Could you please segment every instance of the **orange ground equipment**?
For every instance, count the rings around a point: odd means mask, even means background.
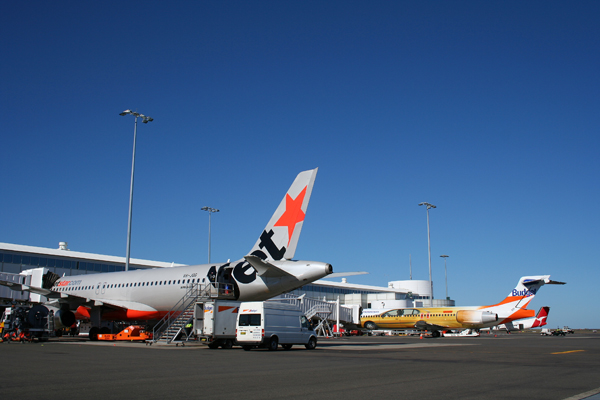
[[[147,340],[152,339],[152,333],[147,333],[144,328],[144,327],[136,325],[131,325],[126,328],[122,331],[116,334],[98,334],[98,340],[111,341],[143,341]]]

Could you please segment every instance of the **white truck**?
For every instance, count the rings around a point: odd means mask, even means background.
[[[210,349],[215,349],[219,347],[225,349],[230,349],[234,345],[236,337],[236,324],[240,302],[236,301],[222,300],[211,300],[196,303],[194,311],[193,324],[194,332],[201,342],[206,343]]]
[[[236,329],[236,341],[245,350],[249,350],[255,347],[266,347],[272,351],[277,350],[280,344],[285,351],[291,349],[293,345],[304,345],[309,351],[317,347],[317,337],[309,321],[301,310],[295,305],[273,301],[264,302],[245,302],[240,305]]]

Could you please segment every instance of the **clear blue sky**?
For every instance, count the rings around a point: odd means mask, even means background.
[[[414,279],[428,279],[426,210],[417,204],[426,200],[438,207],[431,211],[431,242],[435,298],[445,297],[443,254],[448,254],[449,295],[460,305],[489,305],[504,298],[522,275],[549,274],[568,285],[544,287],[530,306],[551,306],[550,326],[600,327],[599,297],[600,193],[600,3],[596,1],[562,2],[245,1],[161,2],[4,1],[0,6],[2,182],[0,206],[0,241],[53,248],[68,240],[71,250],[125,256],[134,117],[118,115],[128,107],[155,118],[155,122],[139,124],[131,257],[189,264],[207,262],[208,216],[202,205],[222,209],[212,220],[212,261],[239,259],[249,251],[298,171],[320,167],[296,257],[333,263],[336,272],[366,270],[370,275],[350,277],[349,282],[383,286],[392,280],[408,279],[411,254]]]

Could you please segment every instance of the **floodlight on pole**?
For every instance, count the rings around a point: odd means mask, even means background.
[[[214,213],[218,212],[221,210],[210,207],[205,206],[200,209],[209,213],[209,220],[208,241],[208,262],[210,265],[211,261],[211,214]]]
[[[447,275],[446,259],[450,256],[447,255],[441,255],[440,257],[444,258],[445,272],[445,276],[446,294],[446,300],[449,300],[448,293]]]
[[[133,192],[134,182],[135,157],[136,151],[137,125],[138,117],[141,118],[143,123],[147,123],[153,121],[153,118],[144,115],[136,112],[134,112],[128,109],[119,114],[120,116],[132,115],[135,117],[134,130],[133,152],[132,159],[131,179],[130,186],[129,212],[128,219],[127,247],[126,252],[126,259],[125,270],[129,271],[130,251],[131,234],[132,216]]]
[[[433,289],[432,280],[431,257],[430,235],[429,214],[429,209],[432,208],[436,208],[436,206],[426,202],[419,203],[420,207],[421,206],[425,205],[427,209],[427,222],[428,240],[428,244],[429,266],[429,278],[430,292],[431,290],[430,297],[430,305],[432,308],[433,304]]]

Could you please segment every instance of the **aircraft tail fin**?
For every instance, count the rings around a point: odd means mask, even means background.
[[[545,284],[566,284],[563,282],[553,281],[549,279],[551,275],[544,275],[542,276],[525,276],[520,278],[517,285],[502,302],[498,303],[496,306],[506,305],[512,308],[526,308],[527,306],[535,296],[540,288]]]
[[[544,306],[546,307],[541,307],[536,316],[535,320],[532,325],[532,328],[541,327],[547,325],[547,318],[549,314],[550,307]]]
[[[294,256],[308,205],[311,195],[318,168],[302,172],[297,176],[249,254],[256,256],[264,260],[273,260],[290,259]]]

